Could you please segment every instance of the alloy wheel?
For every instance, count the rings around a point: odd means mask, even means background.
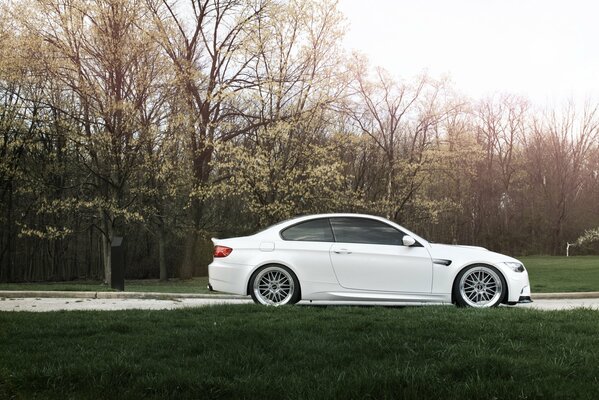
[[[278,267],[268,267],[258,272],[253,282],[253,292],[254,296],[261,304],[277,306],[287,304],[293,298],[295,287],[294,281],[289,272],[282,268]]]
[[[502,281],[498,274],[490,268],[481,266],[470,269],[461,277],[459,284],[459,289],[460,295],[464,302],[469,306],[479,308],[490,307],[497,304],[503,292],[502,285]]]

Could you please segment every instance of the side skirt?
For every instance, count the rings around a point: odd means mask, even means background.
[[[333,301],[360,302],[389,302],[412,303],[451,303],[451,294],[412,293],[366,292],[354,292],[337,291],[333,292],[326,292],[312,293],[308,296],[303,296],[302,300],[321,301]]]

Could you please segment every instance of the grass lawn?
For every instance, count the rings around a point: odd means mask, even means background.
[[[590,291],[599,291],[599,256],[580,256],[570,257],[548,256],[533,256],[519,258],[525,265],[528,270],[533,293]],[[157,280],[127,280],[125,284],[125,290],[137,292],[186,293],[210,293],[207,288],[208,277],[197,277],[191,280],[181,280],[173,279],[167,282],[161,282]],[[72,291],[113,291],[110,287],[96,281],[74,281],[72,282],[46,283],[0,283],[0,290],[49,290]]]
[[[184,280],[172,279],[166,282],[162,282],[156,279],[140,280],[125,280],[125,291],[142,292],[181,293],[204,293],[202,294],[214,293],[207,290],[208,277],[197,277],[190,280]],[[28,283],[0,283],[0,290],[29,290],[34,291],[38,290],[61,291],[113,291],[110,286],[104,285],[98,281],[73,281],[69,282]]]
[[[524,264],[528,271],[534,298],[534,293],[551,292],[574,292],[599,291],[599,256],[579,256],[571,257],[549,256],[533,256],[519,258]]]
[[[599,312],[587,310],[548,312],[504,308],[488,310],[459,309],[445,306],[397,308],[375,307],[291,307],[269,308],[252,305],[240,305],[166,311],[64,312],[44,313],[0,312],[0,398],[89,399],[143,398],[178,399],[257,398],[263,399],[370,398],[422,399],[431,398],[490,399],[595,399],[599,383]]]

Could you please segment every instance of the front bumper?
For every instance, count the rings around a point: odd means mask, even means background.
[[[528,273],[526,270],[522,272],[515,272],[509,268],[500,268],[500,271],[503,272],[505,278],[508,286],[508,298],[504,301],[509,304],[515,304],[520,302],[522,298],[531,297],[530,282],[529,283]]]
[[[518,303],[523,303],[523,304],[527,303],[531,303],[533,302],[530,296],[520,296]]]
[[[508,305],[525,304],[534,302],[533,301],[530,295],[530,291],[528,288],[527,293],[524,294],[526,295],[520,295],[517,301],[513,301],[507,302]]]

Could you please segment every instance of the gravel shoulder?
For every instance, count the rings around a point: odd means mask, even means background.
[[[0,298],[0,311],[23,311],[36,312],[57,311],[96,310],[108,311],[140,309],[145,310],[169,310],[181,308],[210,306],[226,304],[243,304],[252,302],[248,299],[222,299],[217,298],[211,299],[206,298],[156,299],[122,298],[71,298],[49,297],[45,298],[41,297],[35,298],[30,297],[26,298]]]
[[[0,290],[0,298],[66,298],[89,299],[154,299],[158,300],[171,299],[248,299],[250,296],[244,296],[213,292],[209,294],[183,293],[143,292],[105,292],[83,291],[16,291]],[[599,292],[566,292],[562,293],[533,293],[533,300],[564,299],[599,299]]]
[[[0,296],[0,311],[27,312],[98,310],[108,311],[140,309],[145,310],[169,310],[182,308],[214,306],[226,304],[247,304],[252,302],[248,297],[233,298],[164,298],[158,299],[144,298],[95,298],[57,297],[15,297],[9,298]],[[599,310],[599,298],[592,299],[537,299],[532,303],[513,306],[519,308],[545,310],[566,310],[580,308]],[[325,306],[332,305],[357,305],[360,303],[346,302],[311,302],[303,301],[299,305]],[[369,305],[394,306],[422,306],[425,304],[385,303],[369,303]]]

